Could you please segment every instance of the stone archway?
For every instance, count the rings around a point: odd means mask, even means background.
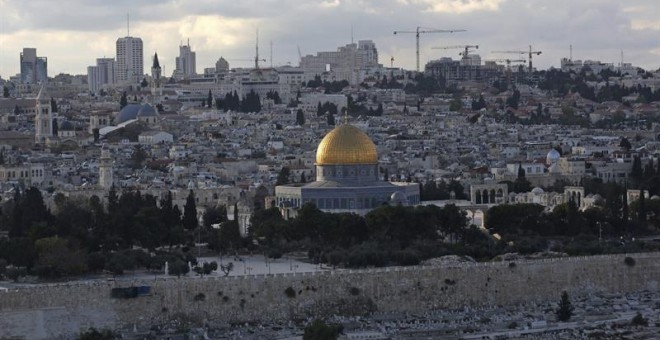
[[[507,184],[486,184],[470,185],[470,198],[472,204],[501,204],[506,203],[508,195],[508,189]]]

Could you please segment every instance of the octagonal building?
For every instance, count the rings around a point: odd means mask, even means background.
[[[363,215],[383,204],[417,205],[420,201],[418,183],[392,182],[383,181],[379,179],[378,155],[376,147],[372,140],[360,129],[350,124],[342,124],[327,133],[318,146],[316,154],[316,181],[309,183],[303,183],[283,185],[275,187],[276,204],[286,215],[293,216],[296,210],[306,203],[311,203],[323,211],[336,213],[349,212]]]

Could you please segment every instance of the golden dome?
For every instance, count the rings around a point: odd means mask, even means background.
[[[378,164],[378,157],[376,147],[372,141],[366,134],[356,127],[348,124],[342,124],[332,130],[323,138],[318,147],[316,155],[316,165],[339,164]]]

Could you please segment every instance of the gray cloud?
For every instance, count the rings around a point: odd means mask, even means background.
[[[445,56],[458,57],[458,50],[431,50],[432,46],[463,44],[478,44],[482,59],[502,57],[489,52],[504,49],[524,49],[530,44],[544,52],[534,60],[539,68],[558,64],[560,58],[568,56],[569,45],[573,44],[574,58],[618,62],[622,49],[628,61],[644,67],[658,68],[657,55],[652,51],[660,49],[657,37],[660,26],[659,11],[654,0],[634,0],[623,2],[616,0],[292,0],[270,0],[128,1],[73,0],[63,1],[32,0],[28,1],[0,0],[5,9],[0,14],[0,74],[7,76],[17,71],[17,54],[23,46],[17,35],[47,53],[52,66],[61,65],[61,70],[51,68],[51,73],[62,71],[80,73],[99,56],[98,46],[92,48],[75,40],[65,49],[38,38],[45,33],[86,34],[92,32],[99,41],[113,41],[124,32],[126,12],[130,11],[132,26],[131,34],[141,36],[145,42],[145,49],[158,50],[164,61],[172,63],[179,41],[185,39],[182,21],[198,16],[212,16],[223,22],[232,22],[231,29],[221,25],[223,31],[210,31],[191,40],[198,53],[198,68],[209,67],[220,55],[243,58],[254,54],[254,30],[260,29],[262,55],[268,55],[268,42],[273,41],[275,63],[298,62],[298,45],[305,55],[324,50],[331,50],[350,41],[351,25],[356,39],[372,39],[379,49],[382,63],[388,64],[390,56],[394,56],[399,67],[414,68],[414,35],[392,35],[392,30],[413,30],[417,25],[444,29],[467,29],[465,33],[423,35],[422,40],[422,61]],[[237,43],[214,43],[228,36],[239,39]],[[115,49],[109,45],[103,53],[108,54]]]

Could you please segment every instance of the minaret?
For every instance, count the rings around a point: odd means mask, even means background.
[[[113,183],[113,170],[112,159],[110,155],[109,147],[104,143],[101,149],[101,155],[99,167],[99,181],[98,183],[101,188],[108,190],[112,187]]]
[[[152,79],[151,90],[153,97],[159,97],[154,99],[159,101],[159,100],[162,95],[161,76],[161,66],[160,66],[157,53],[155,53],[151,70]]]
[[[36,98],[35,134],[35,144],[45,144],[53,138],[53,117],[50,102],[43,85],[42,86]]]

